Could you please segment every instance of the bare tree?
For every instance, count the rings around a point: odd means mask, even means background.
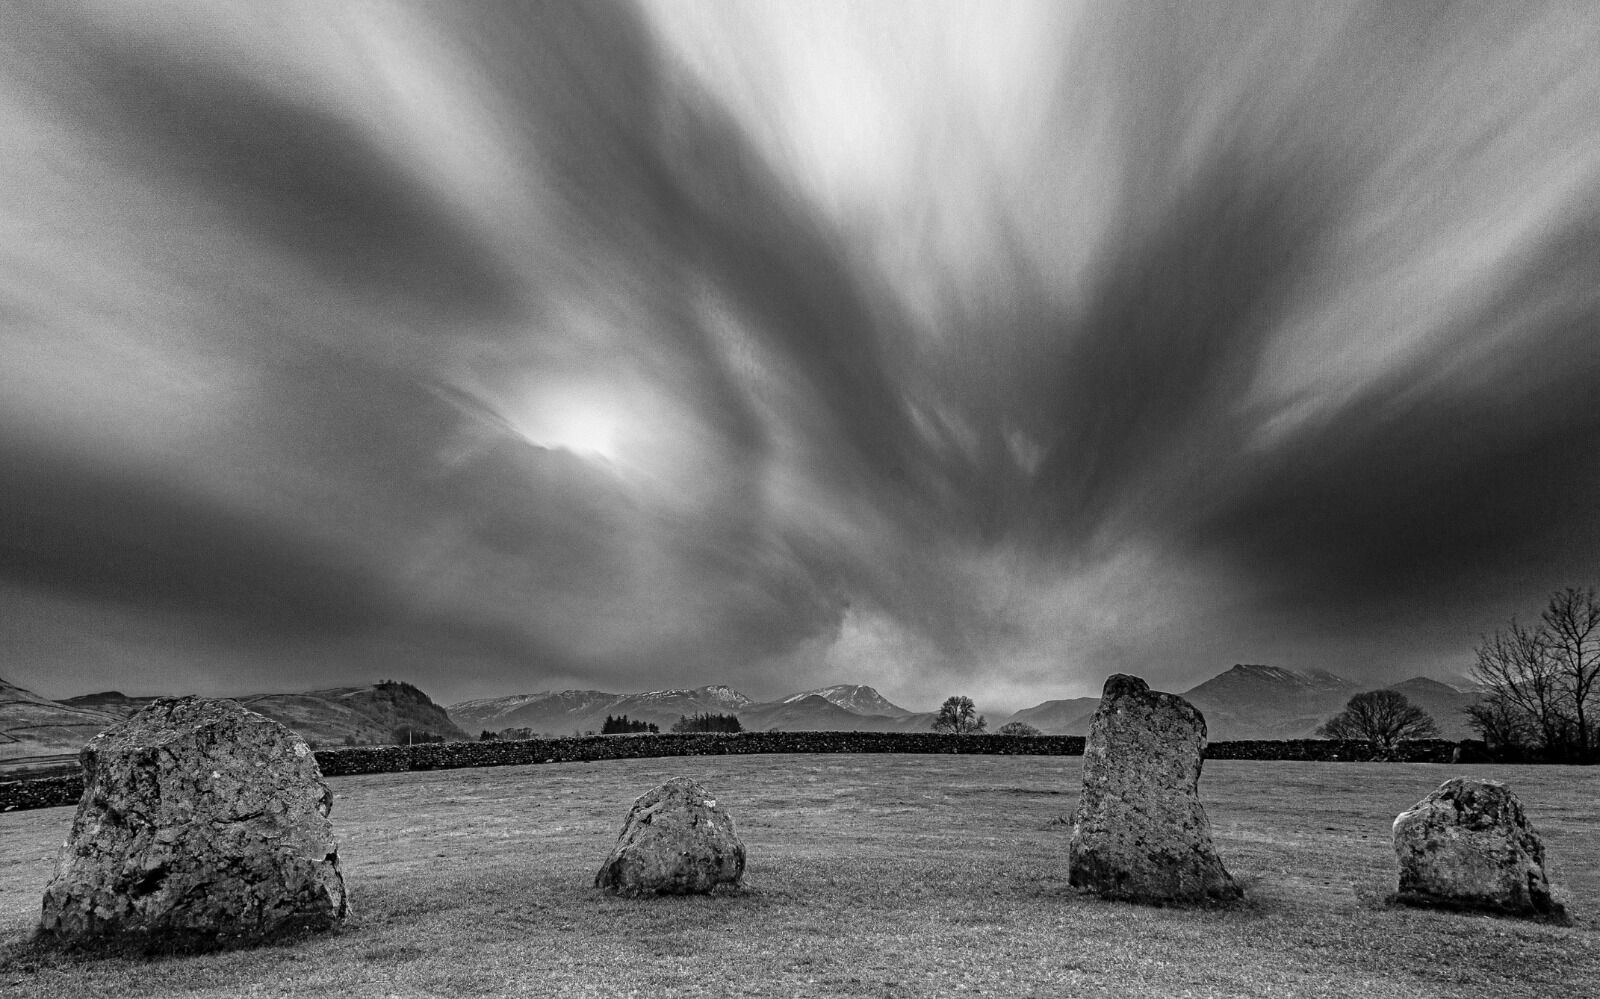
[[[1425,711],[1413,705],[1398,691],[1383,689],[1356,694],[1347,703],[1345,708],[1318,729],[1318,734],[1326,738],[1369,742],[1384,756],[1392,755],[1399,741],[1438,738],[1438,730],[1433,720]]]
[[[1593,588],[1581,590],[1570,586],[1554,594],[1541,616],[1547,652],[1560,689],[1571,715],[1577,760],[1587,762],[1591,757],[1593,743],[1588,709],[1600,670],[1600,609]]]
[[[1558,674],[1547,648],[1547,639],[1542,629],[1526,627],[1513,618],[1507,627],[1480,641],[1471,675],[1484,689],[1484,699],[1498,718],[1522,715],[1524,728],[1533,734],[1538,746],[1549,752],[1559,752],[1565,743],[1570,724],[1564,715]]]
[[[1470,724],[1479,732],[1489,750],[1497,756],[1520,756],[1533,741],[1534,734],[1529,714],[1507,698],[1496,696],[1492,693],[1463,708]]]
[[[987,724],[984,717],[977,714],[973,701],[965,696],[953,695],[944,702],[932,726],[935,731],[961,735],[982,732]]]

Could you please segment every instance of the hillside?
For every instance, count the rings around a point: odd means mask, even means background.
[[[405,740],[408,732],[419,738],[441,735],[447,741],[462,741],[472,738],[452,721],[446,711],[418,688],[407,683],[389,682],[375,685],[335,688],[297,693],[267,694],[237,698],[240,703],[297,731],[307,741],[317,745],[335,745],[343,743],[380,744]]]
[[[1045,734],[1086,735],[1090,721],[1100,701],[1093,696],[1067,699],[1048,700],[1032,707],[1023,709],[989,727],[994,730],[1007,723],[1015,721],[1030,724]]]
[[[1389,688],[1403,693],[1410,702],[1426,711],[1434,720],[1443,738],[1456,740],[1479,737],[1467,722],[1464,709],[1479,700],[1479,695],[1469,691],[1463,691],[1442,682],[1424,677],[1415,677],[1393,685]]]
[[[67,753],[75,753],[99,732],[114,725],[121,718],[120,714],[96,708],[58,703],[0,678],[0,759]]]

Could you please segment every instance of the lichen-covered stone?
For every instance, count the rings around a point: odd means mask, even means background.
[[[1544,869],[1543,842],[1526,819],[1517,797],[1500,781],[1453,778],[1394,820],[1393,841],[1399,863],[1399,901],[1408,904],[1484,911],[1565,922],[1564,907],[1553,900]]]
[[[333,800],[307,744],[291,730],[230,700],[187,697],[159,699],[90,742],[81,753],[85,787],[72,827],[44,896],[40,927],[43,937],[74,946],[130,948],[144,951],[213,949],[330,927],[347,917],[347,900],[329,817]]]
[[[616,846],[595,877],[595,886],[625,894],[685,894],[708,893],[721,886],[739,887],[747,858],[744,845],[735,832],[732,817],[698,782],[679,776],[639,796],[628,814]]]
[[[1138,677],[1119,674],[1108,678],[1086,742],[1082,792],[1073,820],[1069,851],[1069,884],[1109,897],[1153,904],[1191,904],[1237,899],[1242,893],[1216,853],[1198,791],[1206,733],[1204,719],[1197,709],[1177,695],[1153,691]]]

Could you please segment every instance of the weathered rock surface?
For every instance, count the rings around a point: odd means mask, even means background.
[[[679,776],[638,797],[627,817],[617,844],[596,876],[595,886],[626,894],[682,894],[709,893],[720,885],[739,886],[745,866],[745,848],[735,831],[732,819],[697,781]]]
[[[1154,904],[1193,904],[1234,899],[1243,894],[1217,856],[1197,790],[1207,732],[1200,712],[1176,694],[1150,691],[1143,679],[1120,674],[1108,678],[1085,745],[1083,788],[1074,818],[1069,850],[1069,884],[1109,897]]]
[[[1562,921],[1566,919],[1564,908],[1553,900],[1544,869],[1543,842],[1526,819],[1517,797],[1500,781],[1453,778],[1394,820],[1393,840],[1399,863],[1399,891],[1395,899],[1407,904],[1476,910]]]
[[[44,936],[70,945],[158,950],[212,949],[330,927],[345,919],[348,906],[329,816],[333,800],[307,744],[292,731],[229,700],[161,698],[92,740],[80,754],[86,788],[44,897],[40,929]]]

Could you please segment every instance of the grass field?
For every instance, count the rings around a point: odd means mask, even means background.
[[[345,930],[298,944],[192,958],[74,960],[38,951],[26,944],[72,808],[0,814],[0,994],[23,996],[895,996],[994,995],[1180,997],[1600,997],[1600,770],[1563,768],[1212,761],[1201,784],[1219,849],[1251,900],[1233,909],[1182,911],[1110,903],[1077,894],[1065,884],[1066,816],[1075,804],[1082,766],[1078,758],[884,755],[674,758],[336,778],[334,816],[355,914]],[[1552,883],[1576,920],[1572,927],[1387,907],[1381,898],[1395,887],[1389,826],[1394,816],[1451,776],[1493,776],[1508,781],[1546,842]],[[701,778],[730,811],[748,848],[747,890],[741,895],[631,900],[607,896],[589,887],[635,795],[677,774]]]

